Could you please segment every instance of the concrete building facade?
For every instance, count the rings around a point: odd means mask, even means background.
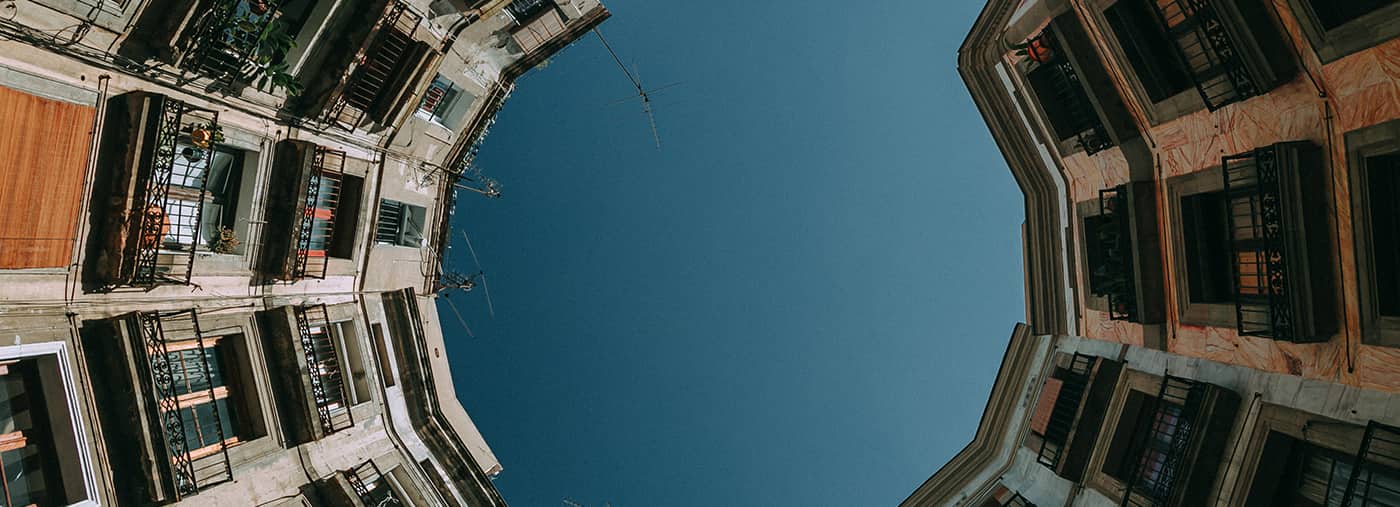
[[[501,189],[473,160],[517,78],[601,23],[610,13],[595,0],[20,0],[0,7],[0,159],[7,160],[0,181],[0,337],[0,499],[4,505],[505,505],[490,481],[503,467],[456,398],[436,303],[457,195],[498,198]]]
[[[1028,324],[1016,329],[975,441],[911,495],[905,505],[1400,505],[1400,345],[1390,332],[1400,285],[1394,204],[1400,168],[1390,162],[1400,151],[1399,5],[1388,2],[1340,2],[1304,0],[991,0],[959,50],[959,69],[1026,198],[1025,238]]]

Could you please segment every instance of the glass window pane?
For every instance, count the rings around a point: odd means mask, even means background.
[[[38,505],[46,505],[46,480],[43,470],[42,457],[37,446],[31,445],[20,449],[0,453],[0,462],[3,462],[4,476],[12,503],[17,506]]]

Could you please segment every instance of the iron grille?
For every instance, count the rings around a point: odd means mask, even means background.
[[[385,91],[385,87],[393,79],[395,70],[407,55],[414,41],[413,37],[421,20],[420,16],[407,8],[406,4],[400,1],[394,1],[381,21],[367,48],[349,72],[347,81],[341,93],[328,112],[328,119],[343,129],[352,131],[362,123],[369,110]]]
[[[398,201],[386,199],[381,199],[379,214],[376,229],[376,242],[382,244],[400,244],[400,231],[404,217],[404,204]]]
[[[1291,303],[1287,264],[1290,258],[1285,204],[1281,192],[1281,171],[1276,146],[1223,158],[1224,187],[1227,201],[1227,224],[1230,235],[1232,273],[1238,330],[1241,335],[1290,340],[1294,337],[1294,311]]]
[[[1172,499],[1182,475],[1186,470],[1190,444],[1202,422],[1203,406],[1207,385],[1167,374],[1164,378],[1157,396],[1150,401],[1139,414],[1135,426],[1135,437],[1127,457],[1135,462],[1120,505],[1151,506],[1167,505]]]
[[[1100,215],[1104,220],[1095,232],[1101,255],[1101,266],[1091,266],[1091,276],[1095,278],[1091,286],[1097,295],[1107,297],[1110,319],[1134,321],[1138,318],[1136,279],[1134,265],[1135,258],[1132,248],[1131,212],[1129,208],[1127,186],[1100,190]]]
[[[1351,468],[1351,473],[1341,500],[1337,505],[1344,507],[1395,507],[1394,499],[1400,498],[1400,491],[1395,487],[1400,468],[1400,428],[1373,421],[1368,424],[1360,447]]]
[[[1258,87],[1243,62],[1230,33],[1210,0],[1150,0],[1160,22],[1209,110],[1213,111],[1226,105],[1252,97],[1258,93]]]
[[[255,3],[245,0],[216,0],[197,22],[194,32],[193,47],[180,64],[184,69],[205,74],[219,81],[231,84],[245,79],[249,66],[257,64],[257,58],[269,58],[276,55],[258,55],[260,40],[277,17],[281,0],[265,0]]]
[[[1045,92],[1049,95],[1040,97],[1042,101],[1055,101],[1065,112],[1065,118],[1060,119],[1068,131],[1060,135],[1073,133],[1077,145],[1086,151],[1086,155],[1093,155],[1115,145],[1089,97],[1084,84],[1075,68],[1052,31],[1048,29],[1026,43],[1031,47],[1039,47],[1048,48],[1049,54],[1040,65],[1050,70],[1041,72],[1047,72],[1049,85]]]
[[[196,494],[203,489],[213,485],[232,480],[232,473],[226,445],[227,435],[216,403],[207,404],[212,411],[219,443],[219,452],[195,460],[188,437],[190,425],[198,423],[186,420],[176,389],[176,375],[171,364],[169,343],[193,340],[197,347],[199,360],[196,364],[202,369],[198,374],[208,378],[210,369],[196,312],[192,310],[165,313],[153,312],[137,312],[136,316],[146,353],[146,363],[153,385],[160,418],[160,426],[171,463],[173,489],[177,499]],[[214,384],[208,381],[210,400],[215,397]]]
[[[325,304],[293,308],[308,370],[308,375],[319,422],[325,434],[329,435],[353,425],[353,417],[347,405],[348,395],[343,377],[333,336],[329,329],[330,323]]]
[[[384,476],[372,461],[367,461],[353,469],[345,472],[346,477],[352,489],[358,497],[366,506],[384,507],[403,506],[403,502]]]
[[[1086,392],[1096,358],[1075,353],[1067,374],[1061,377],[1062,385],[1051,414],[1045,433],[1042,437],[1037,459],[1038,463],[1055,470],[1063,455]]]
[[[328,251],[331,246],[342,185],[345,156],[344,152],[317,147],[303,203],[303,212],[297,234],[296,264],[293,275],[294,279],[309,278],[324,279],[328,265]]]
[[[162,282],[188,284],[193,270],[194,252],[200,243],[197,231],[202,221],[203,202],[207,195],[205,176],[216,145],[211,133],[218,128],[218,112],[194,107],[174,99],[162,98],[159,102],[158,122],[150,165],[142,174],[146,177],[144,198],[130,214],[138,222],[134,270],[130,284],[134,286],[152,287]],[[183,157],[181,180],[184,187],[198,188],[199,198],[191,204],[171,197],[170,189],[176,174],[176,157]],[[206,148],[185,148],[177,153],[177,144],[198,129],[211,136]],[[201,156],[195,157],[194,149],[201,149]]]

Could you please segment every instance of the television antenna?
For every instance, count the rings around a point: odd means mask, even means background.
[[[682,84],[678,82],[670,84],[651,90],[647,90],[640,81],[639,74],[635,68],[629,70],[598,29],[594,27],[593,31],[597,36],[622,71],[637,90],[637,98],[641,98],[642,112],[647,116],[649,124],[657,149],[661,149],[661,142],[651,103],[651,94],[661,90]]]
[[[467,233],[464,229],[461,232],[478,271],[472,274],[465,274],[453,272],[446,272],[442,274],[437,284],[436,293],[441,294],[458,321],[467,332],[470,337],[476,338],[466,320],[450,297],[456,291],[463,293],[472,293],[477,287],[481,287],[488,306],[489,315],[494,318],[494,306],[487,282],[486,275]]]

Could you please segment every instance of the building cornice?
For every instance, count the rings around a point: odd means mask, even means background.
[[[1020,434],[1017,430],[1028,414],[1025,408],[1028,404],[1025,396],[1030,379],[1037,378],[1048,352],[1046,345],[1050,338],[1033,336],[1027,324],[1017,324],[1012,334],[977,431],[972,441],[901,503],[901,507],[914,507],[956,505],[966,500],[971,492],[978,492],[992,485],[986,479],[998,476],[1012,461],[1016,439],[1007,437]]]
[[[1021,111],[1008,91],[1006,83],[998,72],[1001,55],[1006,51],[1001,29],[1007,24],[1020,2],[1013,0],[989,0],[959,50],[958,69],[995,141],[1023,193],[1026,218],[1024,233],[1027,319],[1035,334],[1070,334],[1068,285],[1063,224],[1062,192],[1053,171],[1037,148],[1038,143],[1031,135]]]

